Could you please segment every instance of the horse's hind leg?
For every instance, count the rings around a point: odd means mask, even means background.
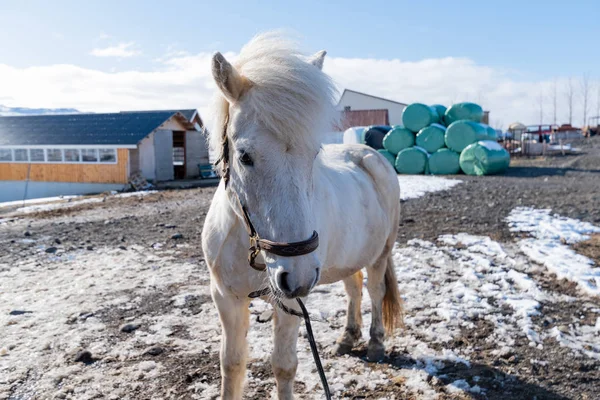
[[[384,342],[385,333],[383,325],[383,299],[386,291],[384,279],[387,261],[387,257],[380,257],[377,263],[367,269],[368,276],[367,281],[367,287],[371,301],[371,315],[370,338],[368,345],[368,350],[367,357],[369,361],[379,361],[383,359],[385,351]]]
[[[293,400],[293,387],[298,363],[297,354],[297,345],[300,317],[288,315],[279,308],[275,308],[274,319],[274,348],[271,360],[273,370],[276,380],[279,400]]]
[[[213,286],[211,289],[213,298],[218,310],[222,327],[222,336],[220,357],[221,359],[221,396],[222,400],[241,400],[246,369],[247,347],[247,341],[246,337],[249,326],[249,301],[246,299],[239,299],[236,297],[222,292]]]
[[[377,263],[367,269],[368,273],[368,277],[367,286],[372,303],[372,318],[370,330],[370,340],[368,346],[368,352],[367,356],[370,361],[379,361],[383,359],[385,351],[384,343],[383,342],[386,331],[391,334],[394,330],[402,325],[402,319],[403,315],[402,306],[402,302],[394,269],[394,265],[391,255],[391,245],[388,245],[379,259]]]
[[[361,270],[344,280],[343,281],[348,297],[347,318],[344,331],[333,350],[334,354],[341,355],[348,354],[352,349],[361,336],[362,318],[361,309],[362,293],[363,275]]]

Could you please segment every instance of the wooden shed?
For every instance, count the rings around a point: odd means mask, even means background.
[[[127,188],[132,177],[141,176],[150,182],[155,182],[198,177],[199,173],[198,164],[208,164],[208,151],[203,130],[203,123],[196,110],[163,110],[92,114],[49,115],[0,117],[0,201],[6,201],[63,195],[96,193]]]

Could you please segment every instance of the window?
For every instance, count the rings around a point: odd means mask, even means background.
[[[26,149],[15,149],[14,152],[14,160],[17,162],[24,162],[28,161],[28,150]]]
[[[44,149],[30,149],[29,152],[29,156],[31,161],[34,162],[45,162]]]
[[[48,149],[46,150],[47,154],[47,161],[50,162],[63,162],[62,151],[61,149]]]
[[[11,162],[12,160],[12,150],[10,149],[0,149],[0,162]]]
[[[94,149],[60,148],[0,148],[0,163],[22,162],[43,163],[98,163],[113,164],[117,163],[117,149],[112,148]]]
[[[64,161],[67,162],[79,162],[80,160],[79,150],[77,149],[65,149],[64,152]]]
[[[115,163],[116,161],[116,153],[115,149],[100,149],[99,152],[99,156],[100,162],[107,163]]]
[[[97,150],[95,149],[83,149],[82,151],[81,149],[82,158],[82,162],[98,162],[98,157]]]

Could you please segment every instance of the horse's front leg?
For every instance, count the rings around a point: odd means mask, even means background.
[[[297,344],[300,318],[286,314],[280,308],[275,308],[274,321],[274,348],[271,360],[273,370],[276,380],[279,400],[293,400],[293,387],[298,363],[297,354]]]
[[[363,274],[360,270],[351,276],[344,279],[343,281],[348,297],[347,317],[346,324],[343,334],[339,339],[333,350],[334,354],[343,355],[350,353],[352,349],[361,336],[362,321],[361,306],[362,296]]]
[[[222,292],[214,286],[212,288],[212,296],[218,310],[222,327],[222,336],[220,357],[221,367],[221,396],[222,400],[237,400],[242,399],[243,387],[246,369],[247,349],[247,341],[246,337],[249,326],[249,300],[244,298],[240,299],[232,294]]]

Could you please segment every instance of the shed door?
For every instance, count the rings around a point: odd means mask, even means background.
[[[173,131],[173,159],[174,175],[174,179],[184,179],[186,175],[185,173],[186,169],[185,161],[186,157],[185,138],[185,131]]]

